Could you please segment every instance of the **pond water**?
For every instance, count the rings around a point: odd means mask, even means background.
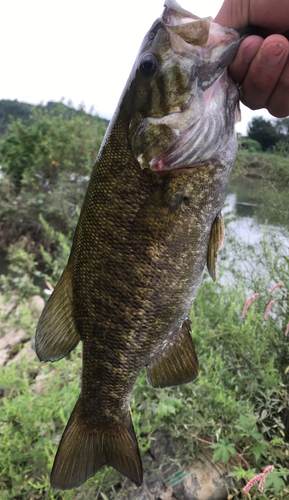
[[[289,243],[288,228],[283,227],[281,218],[279,225],[268,224],[266,226],[258,220],[256,213],[257,206],[254,197],[254,193],[260,188],[260,179],[246,177],[241,179],[234,180],[231,184],[223,211],[225,215],[226,232],[224,254],[220,253],[220,259],[222,259],[226,270],[220,279],[220,283],[224,285],[234,282],[234,277],[231,270],[238,268],[244,277],[249,278],[260,274],[268,278],[268,284],[270,280],[269,272],[259,255],[262,251],[260,245],[264,238],[264,233],[273,238],[269,240],[269,245],[273,252],[279,252],[280,256],[289,255]],[[238,253],[239,259],[236,264],[236,256],[229,243],[230,237],[235,238],[244,248],[244,256]],[[245,248],[250,246],[255,248],[255,254],[251,253],[248,259]],[[231,213],[235,215],[234,220],[230,220]],[[229,222],[226,222],[226,218],[229,218]],[[274,248],[271,244],[274,240]]]
[[[263,236],[265,225],[259,222],[256,215],[256,211],[257,207],[254,195],[260,186],[260,179],[247,177],[245,178],[237,179],[232,182],[229,189],[224,209],[224,213],[234,211],[239,220],[230,222],[230,227],[235,229],[238,233],[239,237],[247,244],[253,244]],[[289,228],[283,227],[281,216],[279,221],[275,225],[269,224],[266,227],[269,232],[281,238],[284,243],[288,241],[288,232]],[[271,215],[268,211],[268,220]]]

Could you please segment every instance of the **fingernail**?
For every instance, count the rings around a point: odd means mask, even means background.
[[[283,44],[282,43],[279,43],[275,44],[271,44],[266,47],[263,52],[263,57],[266,63],[273,66],[278,64],[281,60],[283,57],[285,53],[285,48]]]
[[[249,45],[244,49],[242,57],[244,62],[249,64],[251,63],[262,44],[262,42],[257,42]]]

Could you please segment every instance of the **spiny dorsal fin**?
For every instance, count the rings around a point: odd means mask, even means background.
[[[35,340],[36,352],[41,361],[57,361],[66,355],[76,347],[80,339],[74,320],[72,302],[72,282],[69,270],[66,267],[53,293],[49,299],[42,313],[37,327]]]
[[[215,219],[212,226],[211,231],[208,250],[207,261],[207,266],[209,273],[215,283],[217,274],[217,263],[218,251],[222,248],[225,232],[225,227],[223,218],[220,212]]]
[[[186,320],[183,324],[178,335],[173,338],[159,356],[154,359],[151,363],[147,365],[147,381],[153,388],[161,388],[185,384],[193,381],[198,377],[199,365],[193,341],[190,334],[190,321]]]
[[[63,435],[56,455],[51,474],[51,484],[52,488],[63,490],[79,487],[105,465],[110,465],[127,477],[139,487],[142,483],[143,475],[140,454],[129,411],[125,422],[116,426],[115,424],[107,428],[94,426],[91,422],[87,424],[82,414],[81,397],[80,397],[71,415]]]

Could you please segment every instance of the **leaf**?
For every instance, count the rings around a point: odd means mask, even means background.
[[[213,454],[213,456],[212,460],[213,462],[219,460],[221,458],[222,454],[222,450],[220,449],[216,450]]]
[[[275,494],[279,493],[282,487],[285,487],[285,484],[283,480],[278,473],[272,473],[267,476],[264,486],[264,489],[273,486]]]
[[[215,461],[221,458],[222,461],[225,465],[229,460],[229,453],[233,454],[234,456],[236,453],[235,447],[233,444],[229,443],[227,439],[221,439],[219,443],[212,445],[211,447],[215,449],[212,460]]]
[[[165,401],[160,401],[159,406],[157,410],[157,416],[161,419],[172,414],[174,415],[182,406],[182,403],[175,398],[171,398],[169,397],[164,400]]]
[[[275,437],[271,442],[272,445],[279,444],[284,444],[284,442],[283,438]]]
[[[266,456],[266,453],[268,444],[266,443],[257,443],[251,450],[254,454],[257,462],[258,461],[259,461],[261,457],[261,455]]]
[[[222,460],[225,465],[229,460],[229,454],[227,450],[225,449],[223,449],[222,454]]]
[[[264,439],[264,436],[258,432],[252,432],[251,435],[254,439],[259,440],[257,441]]]
[[[227,448],[230,454],[231,453],[233,455],[237,454],[236,453],[235,446],[232,444],[228,444]]]
[[[238,481],[243,478],[246,477],[247,473],[247,471],[246,471],[240,467],[236,467],[236,465],[234,468],[235,470],[229,473],[228,476],[232,477],[236,477],[237,482]]]

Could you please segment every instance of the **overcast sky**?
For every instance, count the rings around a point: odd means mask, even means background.
[[[70,98],[76,108],[82,101],[88,111],[92,105],[100,116],[111,118],[134,61],[143,37],[157,17],[162,13],[164,0],[0,0],[1,26],[0,32],[1,62],[0,99],[15,99],[35,104],[52,100],[57,101],[64,97],[66,104]],[[181,0],[181,5],[200,17],[215,16],[222,4],[222,0]],[[245,134],[247,121],[256,114],[271,118],[265,110],[253,112],[242,106],[243,122],[237,125],[237,130]]]

